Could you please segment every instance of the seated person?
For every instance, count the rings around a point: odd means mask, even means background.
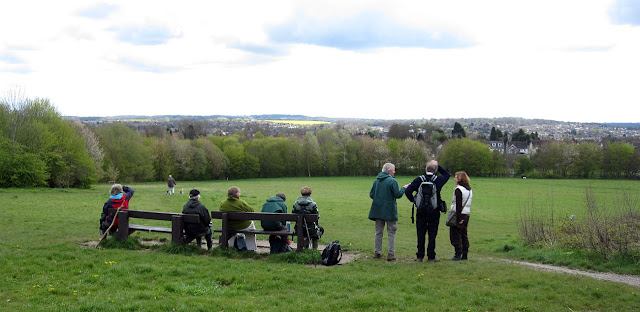
[[[227,199],[221,202],[220,207],[220,211],[239,212],[254,212],[253,208],[244,200],[240,199],[241,193],[240,189],[234,186],[229,189]],[[229,220],[229,229],[232,230],[255,229],[254,221],[249,220]],[[255,251],[257,247],[256,237],[255,234],[244,234],[245,237],[246,249],[251,251]],[[228,241],[229,246],[237,246],[235,245],[237,234],[230,237]]]
[[[292,213],[305,214],[319,214],[318,209],[316,204],[310,196],[313,190],[306,186],[301,188],[301,197],[298,197],[296,201],[293,206]],[[309,244],[309,236],[312,241],[312,247],[317,250],[318,246],[318,239],[323,235],[323,229],[314,222],[310,224],[303,224],[304,248],[308,248]],[[296,235],[300,235],[297,232]]]
[[[111,226],[110,232],[109,234],[112,235],[117,231],[118,227],[118,217],[116,217],[114,222],[114,214],[109,214],[108,211],[109,208],[129,209],[129,201],[134,194],[134,190],[126,186],[122,186],[121,184],[114,184],[111,188],[110,193],[110,197],[105,203],[103,207],[103,211],[101,215],[100,224],[100,233],[101,235]],[[111,225],[113,222],[113,227]]]
[[[201,239],[203,235],[206,241],[208,250],[212,249],[212,232],[210,224],[211,222],[211,218],[208,209],[199,201],[200,197],[200,193],[197,189],[192,189],[189,194],[190,200],[184,205],[182,213],[185,214],[194,214],[199,215],[199,223],[184,223],[185,240],[185,244],[190,243],[195,237],[198,246],[201,246]]]
[[[279,193],[276,196],[268,198],[265,204],[263,204],[261,212],[278,213],[287,213],[286,198],[285,194]],[[290,242],[288,235],[269,235],[270,253],[279,253],[291,251]],[[287,229],[285,224],[280,221],[266,221],[262,220],[261,225],[265,230],[272,231],[284,231]]]

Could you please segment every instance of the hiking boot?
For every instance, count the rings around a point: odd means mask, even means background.
[[[389,254],[387,258],[387,261],[395,261],[396,259],[395,255],[391,254]]]
[[[375,253],[374,254],[374,259],[376,259],[381,258],[381,254]]]
[[[458,261],[462,260],[460,256],[456,255],[454,255],[450,260],[454,261]]]
[[[461,260],[466,260],[469,258],[467,257],[468,253],[467,252],[463,252],[461,258]]]
[[[423,258],[414,258],[413,261],[418,262],[423,262]]]
[[[429,262],[440,262],[440,259],[438,258],[432,258],[430,259],[426,260]]]

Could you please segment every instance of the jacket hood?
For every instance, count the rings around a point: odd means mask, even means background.
[[[281,198],[277,196],[275,196],[273,197],[267,198],[266,202],[283,202],[285,201]]]
[[[305,206],[309,205],[313,203],[313,200],[308,196],[301,196],[303,197],[299,197],[296,201],[300,206]]]
[[[377,179],[381,181],[387,178],[391,177],[388,173],[382,172],[380,172],[377,177]]]
[[[201,203],[198,200],[194,199],[190,199],[188,203],[187,202],[187,207],[192,208],[198,207],[197,206]]]

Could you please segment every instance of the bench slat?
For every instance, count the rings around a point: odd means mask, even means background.
[[[299,214],[287,213],[276,213],[254,212],[238,212],[216,211],[211,211],[212,218],[217,219],[222,219],[222,215],[225,213],[227,214],[230,220],[250,220],[273,221],[297,221]],[[309,222],[318,222],[318,214],[303,214],[304,218]]]
[[[130,231],[133,230],[155,232],[168,233],[172,233],[172,229],[170,228],[159,227],[147,226],[131,224],[129,224],[129,227]]]
[[[189,223],[199,223],[199,216],[194,214],[183,214],[179,213],[159,212],[152,211],[132,210],[128,210],[129,216],[131,218],[138,218],[156,220],[171,221],[174,215],[182,215],[184,222]],[[109,213],[115,213],[117,209],[115,208],[109,208]]]
[[[294,231],[270,231],[255,229],[246,229],[242,230],[229,230],[229,233],[233,234],[234,233],[244,233],[255,234],[276,235],[294,235]],[[214,232],[218,232],[219,233],[223,232],[222,228],[218,228],[213,230]]]

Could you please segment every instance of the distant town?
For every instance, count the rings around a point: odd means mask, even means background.
[[[626,139],[632,142],[640,139],[640,123],[595,123],[565,122],[549,120],[517,118],[487,118],[396,120],[331,118],[294,115],[220,116],[177,116],[125,116],[103,117],[66,117],[95,125],[113,123],[121,123],[135,127],[140,131],[171,131],[186,132],[190,127],[196,136],[209,135],[229,135],[241,130],[250,135],[260,132],[264,135],[302,135],[307,131],[329,127],[344,129],[354,135],[367,135],[378,137],[388,137],[390,129],[395,125],[406,129],[407,135],[417,139],[430,135],[431,131],[440,130],[449,136],[456,122],[462,125],[468,137],[481,141],[490,139],[492,127],[509,136],[521,130],[528,134],[535,133],[538,139],[543,141],[550,140],[600,141],[614,139]]]

